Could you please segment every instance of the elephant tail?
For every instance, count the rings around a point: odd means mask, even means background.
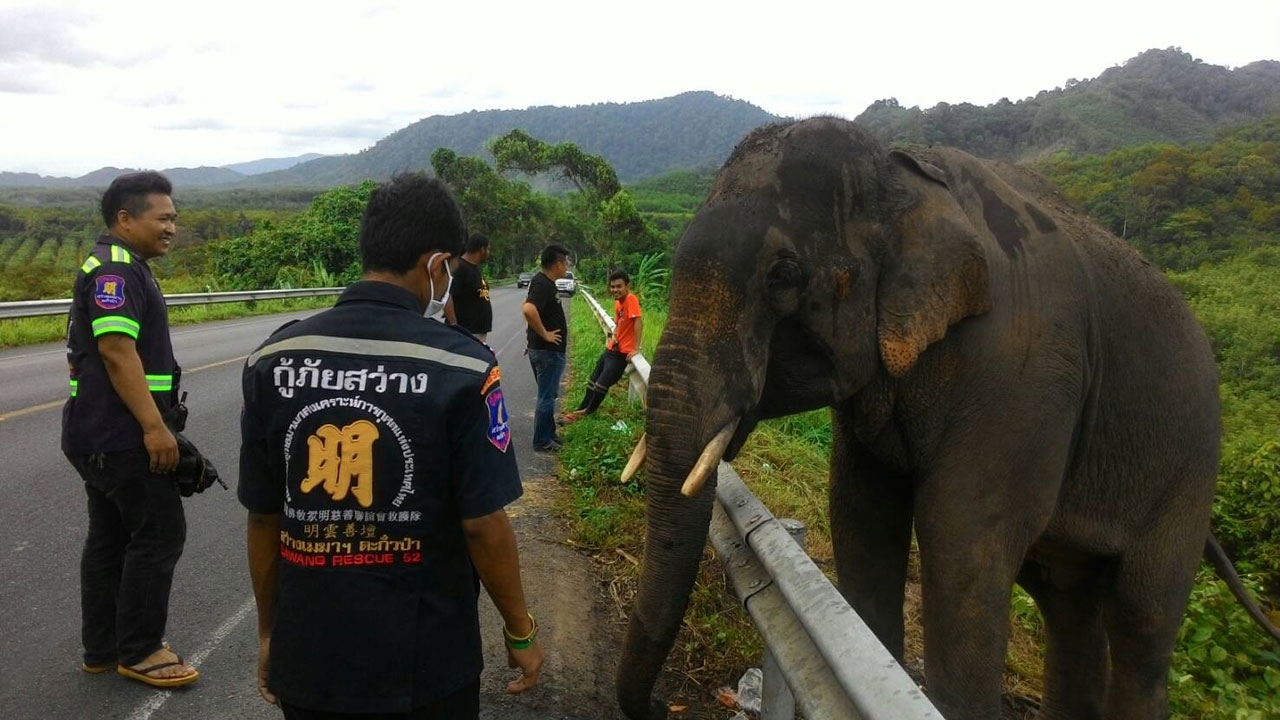
[[[1249,593],[1224,550],[1211,532],[1206,539],[1204,557],[1213,567],[1217,573],[1227,584],[1236,598],[1244,607],[1253,620],[1280,643],[1280,630],[1268,618]]]

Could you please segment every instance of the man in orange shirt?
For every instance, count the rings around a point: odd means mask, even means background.
[[[569,423],[595,411],[606,396],[610,387],[620,379],[629,361],[639,352],[642,339],[643,329],[640,305],[635,295],[630,292],[630,276],[624,271],[616,270],[609,277],[608,288],[615,301],[615,332],[606,342],[606,347],[599,359],[590,378],[585,395],[576,410],[564,415],[564,422]]]

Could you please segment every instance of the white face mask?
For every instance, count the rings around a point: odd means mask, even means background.
[[[424,317],[435,319],[443,321],[443,311],[449,300],[453,277],[446,258],[443,262],[448,278],[445,291],[442,297],[437,300],[434,296],[434,281],[429,272],[429,279],[431,290],[431,298],[424,313]],[[428,260],[428,267],[430,267],[431,262],[436,257],[445,253],[435,253]]]

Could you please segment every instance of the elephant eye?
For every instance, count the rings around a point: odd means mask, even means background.
[[[777,294],[787,290],[801,287],[804,283],[804,273],[798,262],[793,258],[786,257],[779,259],[770,269],[766,281],[766,285],[770,294]]]
[[[765,279],[766,299],[775,312],[782,316],[789,316],[799,308],[802,291],[807,283],[805,270],[793,253],[785,253],[771,266]]]

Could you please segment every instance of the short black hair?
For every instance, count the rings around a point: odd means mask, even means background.
[[[403,274],[410,271],[424,253],[435,251],[459,255],[466,240],[466,228],[456,203],[445,184],[420,172],[397,174],[390,182],[382,184],[371,193],[362,218],[359,239],[361,258],[364,270],[382,271]]]
[[[631,279],[628,273],[621,269],[613,271],[609,276],[608,279],[609,284],[615,280],[620,280],[628,285],[631,283]]]
[[[490,246],[490,242],[488,238],[481,234],[477,233],[471,235],[467,242],[465,252],[470,253],[478,252]]]
[[[540,260],[542,269],[546,269],[557,263],[562,258],[566,258],[570,255],[570,251],[562,245],[553,243],[545,247],[541,252]]]
[[[172,184],[164,175],[154,170],[121,175],[113,180],[101,198],[100,210],[107,228],[116,226],[119,211],[123,209],[131,215],[136,217],[146,212],[150,206],[148,196],[155,194],[172,196]]]

